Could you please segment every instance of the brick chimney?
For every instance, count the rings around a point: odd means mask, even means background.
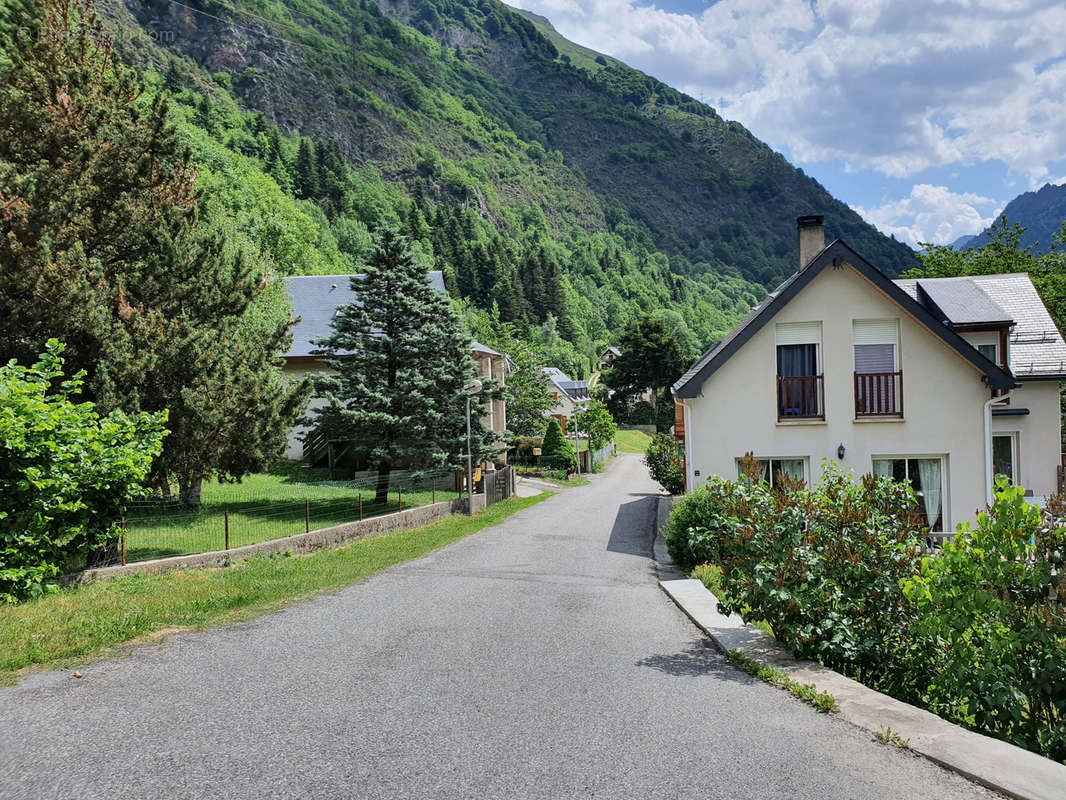
[[[824,217],[820,215],[808,215],[797,217],[799,264],[799,269],[801,272],[820,251],[825,248],[824,227]]]

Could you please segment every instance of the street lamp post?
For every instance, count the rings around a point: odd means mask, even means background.
[[[483,385],[480,380],[475,379],[463,387],[466,394],[466,417],[467,439],[467,477],[468,499],[468,514],[474,516],[473,499],[473,483],[471,433],[471,397],[481,391]]]

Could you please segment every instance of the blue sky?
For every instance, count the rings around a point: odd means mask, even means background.
[[[1048,183],[1066,183],[1066,3],[1054,0],[656,0],[504,0],[548,17],[565,37],[620,59],[714,106],[725,118],[739,121],[882,230],[914,245],[923,240],[942,244],[983,229],[1013,196]]]

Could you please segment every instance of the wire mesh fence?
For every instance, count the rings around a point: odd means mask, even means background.
[[[230,549],[378,516],[463,496],[454,473],[447,471],[423,472],[391,472],[385,492],[379,491],[377,476],[370,476],[356,480],[295,483],[270,487],[270,492],[259,494],[253,489],[241,491],[239,487],[206,501],[198,508],[190,509],[170,500],[148,500],[129,504],[124,522],[125,535],[116,557],[126,563],[166,557]]]

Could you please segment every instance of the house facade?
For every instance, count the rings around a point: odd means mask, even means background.
[[[561,370],[554,367],[546,367],[542,369],[554,404],[547,414],[559,422],[565,435],[567,431],[568,420],[575,414],[576,409],[591,398],[588,381],[572,380]]]
[[[333,275],[329,276],[298,276],[285,279],[294,318],[299,319],[293,329],[293,340],[288,352],[283,356],[285,376],[294,381],[328,371],[328,367],[314,352],[319,349],[318,341],[332,333],[331,322],[338,314],[338,308],[358,301],[351,287],[352,275]],[[508,363],[503,355],[477,342],[471,344],[471,355],[479,377],[491,378],[504,383]],[[307,426],[298,425],[289,433],[284,458],[291,461],[316,461],[323,455],[303,440],[310,431]],[[506,405],[504,400],[486,402],[486,425],[502,435],[506,428]],[[439,292],[446,293],[442,271],[431,271],[429,275],[430,283]],[[326,401],[319,397],[312,397],[308,410],[323,406]],[[505,451],[499,458],[506,459]]]
[[[701,485],[711,473],[736,479],[739,459],[751,451],[761,462],[768,481],[784,473],[812,482],[820,476],[823,459],[848,467],[856,474],[886,475],[911,484],[932,532],[951,532],[957,523],[972,520],[990,501],[994,474],[1004,474],[1039,497],[1057,492],[1060,455],[1059,381],[1066,377],[1066,345],[1026,274],[891,281],[839,239],[825,248],[821,217],[799,219],[800,267],[720,343],[705,354],[673,387],[688,489]]]

